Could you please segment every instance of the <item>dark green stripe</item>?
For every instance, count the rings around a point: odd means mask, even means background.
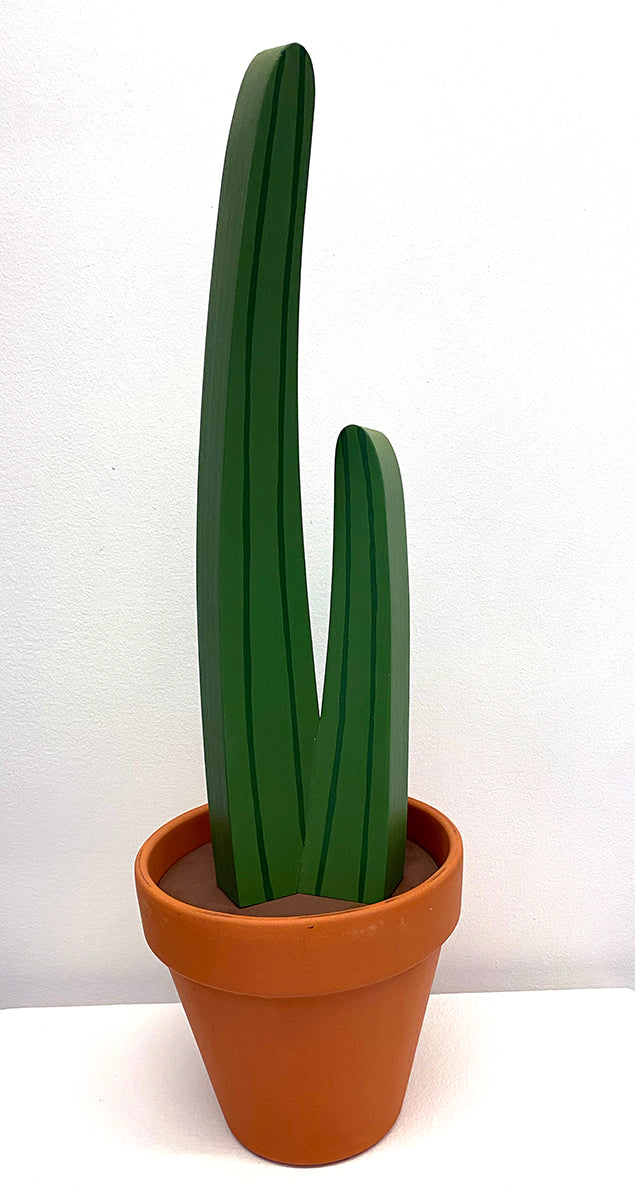
[[[351,594],[351,501],[350,468],[347,435],[342,437],[342,453],[345,488],[345,602],[340,682],[338,723],[335,748],[328,800],[324,834],[314,894],[320,894],[324,876],[334,815],[345,725],[348,672],[349,641]]]
[[[290,707],[293,756],[297,792],[299,824],[302,842],[305,838],[305,803],[302,774],[299,731],[291,636],[286,560],[285,525],[285,471],[284,454],[287,378],[288,321],[289,314],[291,280],[299,188],[301,157],[304,129],[304,114],[306,59],[305,52],[299,51],[298,103],[297,107],[291,201],[283,284],[280,349],[278,428],[278,484],[277,507],[278,556],[281,593],[283,626]]]
[[[270,120],[264,160],[256,224],[253,256],[248,298],[246,325],[245,384],[245,401],[243,439],[244,460],[243,469],[243,656],[247,745],[256,837],[265,898],[272,899],[273,895],[265,844],[257,775],[254,734],[251,639],[251,451],[250,444],[253,341],[258,278],[278,104],[284,61],[282,54],[276,71]]]
[[[368,862],[374,738],[376,691],[378,602],[374,505],[368,453],[367,436],[362,429],[358,427],[358,438],[361,451],[366,487],[369,535],[369,554],[371,613],[370,658],[370,683],[366,770],[366,784],[358,894],[358,901],[363,902]]]

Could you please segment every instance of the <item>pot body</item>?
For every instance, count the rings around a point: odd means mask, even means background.
[[[222,1110],[232,1132],[248,1149],[268,1159],[295,1165],[316,1165],[345,1159],[375,1144],[391,1127],[400,1113],[441,946],[459,920],[463,849],[458,831],[446,817],[421,802],[409,801],[408,837],[422,845],[439,865],[439,870],[423,883],[395,898],[343,912],[301,917],[258,917],[208,912],[175,900],[157,887],[162,874],[181,856],[210,839],[206,805],[179,817],[155,833],[141,848],[134,868],[144,931],[149,945],[170,970]]]

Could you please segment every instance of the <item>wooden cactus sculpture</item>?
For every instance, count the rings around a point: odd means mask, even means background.
[[[301,248],[313,107],[313,80],[309,57],[300,46],[260,53],[248,69],[238,97],[227,148],[219,207],[209,310],[201,422],[197,547],[198,629],[204,745],[213,842],[219,885],[241,906],[295,892],[305,824],[305,796],[317,728],[318,712],[304,563],[297,436],[297,336]]]
[[[391,893],[403,876],[407,805],[409,630],[406,541],[403,497],[399,468],[390,443],[381,433],[351,425],[341,432],[336,450],[335,517],[330,621],[323,703],[311,781],[306,838],[298,890],[358,901],[374,901]]]
[[[202,719],[210,819],[218,883],[240,907],[300,891],[368,902],[380,900],[393,891],[403,872],[407,799],[408,659],[408,590],[404,511],[399,469],[389,442],[379,433],[351,425],[341,433],[336,454],[335,529],[331,613],[323,707],[318,718],[301,515],[297,415],[297,360],[300,265],[314,98],[313,70],[305,49],[295,44],[260,53],[249,66],[238,96],[227,147],[220,198],[211,285],[202,398],[197,535],[197,598]]]

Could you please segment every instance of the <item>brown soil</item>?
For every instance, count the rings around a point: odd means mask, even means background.
[[[292,916],[317,915],[362,907],[356,902],[298,893],[290,896],[240,908],[217,885],[211,843],[207,842],[184,856],[171,866],[160,879],[159,886],[167,894],[187,904],[217,912],[259,916]],[[408,840],[406,844],[405,869],[403,879],[392,894],[398,895],[413,888],[434,874],[438,868],[431,856],[417,844]]]

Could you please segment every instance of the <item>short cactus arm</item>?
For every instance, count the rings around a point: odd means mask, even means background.
[[[299,891],[363,902],[377,902],[390,894],[403,875],[407,803],[409,656],[409,612],[406,538],[402,487],[398,464],[389,442],[381,433],[351,425],[341,432],[336,451],[333,568],[329,633],[323,704],[313,769],[305,847],[299,882]]]
[[[295,891],[304,834],[307,779],[310,770],[318,717],[302,535],[297,428],[297,348],[300,263],[313,109],[313,72],[305,49],[292,45],[260,53],[248,68],[238,97],[227,148],[219,207],[210,299],[202,402],[197,535],[197,596],[202,719],[212,837],[219,883],[238,905],[250,904]]]

